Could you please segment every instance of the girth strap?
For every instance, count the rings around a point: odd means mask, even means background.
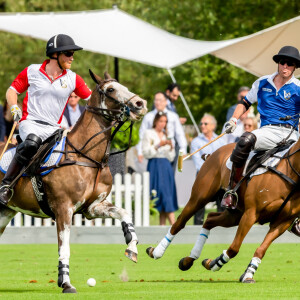
[[[294,180],[289,177],[275,168],[275,167],[268,166],[267,169],[273,172],[285,180],[289,183],[293,185],[294,186],[298,185],[297,184]]]
[[[47,197],[44,189],[44,185],[42,179],[43,178],[39,175],[34,175],[36,176],[31,177],[31,180],[34,192],[38,201],[38,203],[41,209],[44,213],[45,214],[49,216],[54,220],[55,220],[55,216],[50,207],[48,203]]]

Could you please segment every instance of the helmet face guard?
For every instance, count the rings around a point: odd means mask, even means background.
[[[76,45],[74,41],[70,36],[63,34],[58,34],[58,35],[51,37],[47,43],[46,50],[46,54],[50,59],[54,53],[59,53],[65,51],[78,51],[84,49],[81,47]]]

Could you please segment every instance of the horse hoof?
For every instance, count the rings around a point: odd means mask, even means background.
[[[205,259],[202,261],[202,265],[208,270],[212,270],[210,268],[210,263],[213,261],[210,259]]]
[[[77,293],[76,288],[69,284],[65,284],[63,285],[63,289],[62,293]]]
[[[179,262],[179,266],[178,266],[180,270],[185,271],[189,270],[192,266],[195,259],[194,259],[190,257],[184,257],[186,258],[182,258]]]
[[[137,253],[134,252],[128,249],[126,249],[125,254],[126,258],[127,257],[132,261],[136,263],[137,263]]]
[[[149,247],[146,249],[146,253],[147,253],[149,257],[154,258],[153,254],[154,248],[153,247]]]
[[[256,282],[253,278],[247,278],[243,281],[241,282],[244,283],[251,283],[249,284],[253,283],[257,283]]]

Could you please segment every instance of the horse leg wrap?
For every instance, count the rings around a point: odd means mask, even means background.
[[[63,287],[63,284],[67,282],[70,282],[69,273],[69,265],[63,264],[60,260],[58,268],[58,279],[57,283],[59,287]]]
[[[122,223],[121,221],[122,228],[124,235],[126,243],[127,244],[134,240],[138,243],[138,239],[136,234],[135,231],[134,227],[132,223],[126,223],[124,220]]]
[[[244,282],[247,279],[253,279],[253,277],[258,268],[258,267],[261,262],[261,260],[259,258],[255,257],[253,257],[246,270],[245,271],[241,276],[239,280],[240,282]]]
[[[190,254],[190,257],[196,259],[198,259],[200,256],[204,245],[209,236],[210,232],[211,231],[204,228],[202,228],[200,234],[197,239],[197,240]]]
[[[168,232],[166,235],[155,248],[153,252],[153,255],[154,259],[157,259],[162,257],[167,248],[170,244],[175,236],[170,233],[170,228]]]
[[[221,269],[223,265],[227,263],[230,259],[226,253],[226,250],[224,250],[222,254],[210,263],[210,269],[213,271],[217,271]]]

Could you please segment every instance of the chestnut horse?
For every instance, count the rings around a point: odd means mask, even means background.
[[[207,259],[202,262],[203,266],[208,270],[217,271],[226,263],[238,254],[241,245],[245,237],[255,222],[262,224],[270,221],[270,228],[261,245],[257,248],[251,261],[245,272],[240,278],[240,282],[251,283],[255,282],[253,276],[266,252],[271,243],[291,226],[296,217],[300,215],[300,204],[299,191],[289,182],[271,171],[267,172],[258,176],[254,176],[249,183],[243,182],[238,191],[239,200],[237,210],[226,210],[221,213],[213,212],[209,213],[194,247],[189,256],[180,260],[179,264],[179,268],[184,271],[189,269],[195,260],[199,258],[203,247],[209,235],[211,229],[217,226],[227,227],[238,226],[234,240],[230,247],[226,250],[215,260]],[[151,257],[156,259],[161,258],[174,237],[180,230],[184,228],[187,222],[198,210],[202,208],[208,203],[215,200],[215,196],[221,188],[225,190],[228,185],[230,172],[226,165],[226,161],[230,156],[235,144],[230,144],[220,148],[211,155],[205,162],[199,172],[194,183],[189,201],[167,234],[155,248],[151,247],[147,248],[147,254]],[[300,173],[300,141],[298,140],[292,147],[287,155],[280,162],[277,169],[286,175],[298,185]],[[285,206],[281,205],[286,202]],[[290,193],[292,189],[294,193]],[[284,200],[288,198],[288,202]]]
[[[132,121],[140,120],[147,113],[146,101],[131,92],[125,87],[105,73],[105,80],[90,72],[97,85],[88,102],[85,110],[72,130],[68,133],[65,151],[60,162],[64,162],[67,154],[68,159],[77,163],[57,168],[43,177],[49,207],[55,217],[56,222],[59,254],[58,279],[58,286],[63,288],[63,293],[76,293],[76,289],[71,284],[69,274],[70,247],[69,242],[72,217],[75,213],[80,212],[88,219],[101,218],[110,218],[119,219],[122,223],[122,227],[128,247],[124,253],[136,263],[137,259],[137,237],[135,233],[131,218],[126,211],[111,204],[106,199],[112,188],[112,177],[107,162],[111,137],[112,124],[116,127],[120,123],[128,119]],[[0,206],[0,230],[2,235],[7,225],[17,212],[21,212],[31,216],[45,218],[50,217],[41,210],[37,200],[29,177],[21,177],[15,187],[13,197],[9,202],[7,207]]]

